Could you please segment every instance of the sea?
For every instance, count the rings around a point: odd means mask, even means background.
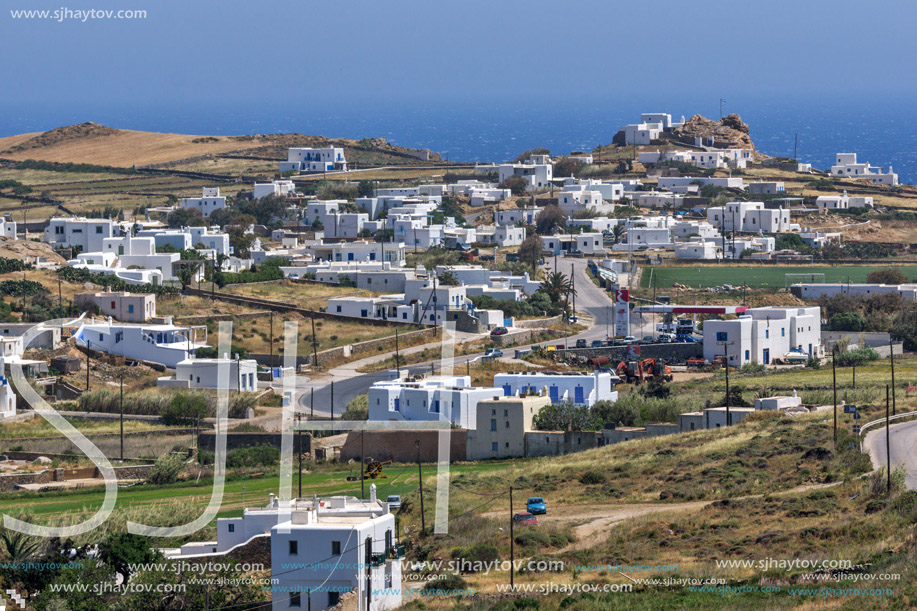
[[[408,99],[350,99],[326,101],[272,98],[268,100],[236,100],[226,97],[199,102],[91,103],[62,103],[32,104],[18,108],[9,100],[0,116],[0,136],[51,129],[60,126],[89,121],[123,129],[207,135],[264,134],[290,132],[348,138],[385,137],[389,142],[406,147],[428,148],[453,161],[496,162],[511,160],[527,148],[546,147],[555,155],[587,150],[609,142],[622,125],[639,121],[640,112],[670,112],[675,119],[699,113],[711,119],[723,114],[738,113],[750,127],[750,134],[757,149],[766,154],[793,157],[795,148],[797,158],[819,169],[829,169],[836,152],[856,152],[860,160],[897,172],[902,183],[917,182],[917,104],[913,98],[776,95],[736,96],[725,98],[626,96],[593,99],[543,98],[505,96],[493,99],[458,97],[428,97],[419,95]]]

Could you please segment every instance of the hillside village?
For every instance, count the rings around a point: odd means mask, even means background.
[[[748,569],[738,575],[715,574],[701,549],[712,528],[735,528],[752,515],[763,532],[745,534],[758,552],[776,555],[790,537],[816,537],[807,553],[819,558],[857,551],[852,541],[821,531],[800,535],[789,523],[825,529],[833,519],[875,532],[875,546],[857,560],[902,570],[913,547],[896,520],[914,518],[912,461],[882,436],[886,396],[903,419],[917,412],[917,189],[851,152],[839,152],[828,169],[755,150],[751,127],[734,114],[715,120],[646,112],[594,149],[562,155],[538,148],[493,163],[452,163],[433,151],[396,147],[380,139],[340,140],[294,135],[231,137],[154,136],[88,124],[0,141],[0,504],[83,515],[82,495],[103,494],[105,471],[151,495],[131,510],[196,489],[184,511],[203,507],[221,460],[231,465],[226,504],[202,531],[165,538],[147,551],[175,562],[259,561],[272,588],[225,594],[220,607],[339,609],[509,608],[521,596],[499,589],[505,576],[478,570],[444,575],[438,591],[433,561],[520,558],[581,564],[685,562],[682,577],[717,578],[716,585],[786,585],[798,578]],[[105,449],[108,472],[43,423],[49,409],[58,410]],[[618,591],[635,580],[602,569],[587,578]],[[443,593],[429,600],[410,592],[412,581]],[[551,578],[569,585],[583,572],[564,568]],[[513,578],[536,584],[546,571],[526,570]],[[46,585],[33,587],[34,604],[50,604]],[[658,590],[644,582],[634,595],[650,599]],[[879,557],[883,544],[907,547]],[[92,545],[70,542],[77,555]]]

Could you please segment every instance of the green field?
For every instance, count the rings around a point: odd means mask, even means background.
[[[727,284],[737,286],[746,285],[751,288],[783,288],[786,282],[785,274],[824,274],[824,282],[866,282],[866,277],[870,272],[888,266],[864,266],[860,265],[799,267],[781,266],[723,265],[725,266],[706,266],[648,267],[644,269],[640,282],[641,288],[668,288],[677,283],[697,288],[716,286]],[[896,266],[910,279],[917,278],[917,265]],[[790,284],[804,282],[821,282],[821,277],[807,279],[797,276],[791,278]]]

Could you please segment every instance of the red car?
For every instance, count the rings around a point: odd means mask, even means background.
[[[498,327],[494,329],[493,329],[490,334],[492,336],[496,336],[505,335],[508,333],[508,329],[505,327]]]
[[[525,513],[518,513],[513,516],[513,521],[519,524],[529,526],[534,526],[538,524],[538,519],[532,514],[527,512]]]

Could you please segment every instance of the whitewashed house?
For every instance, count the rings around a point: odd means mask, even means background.
[[[765,209],[763,202],[728,202],[726,206],[712,207],[707,209],[707,222],[723,231],[783,233],[794,229],[798,230],[798,225],[791,224],[790,211],[786,209]]]
[[[527,190],[531,191],[534,190],[549,187],[553,178],[553,165],[549,156],[545,155],[533,155],[530,159],[522,163],[517,163],[501,164],[498,169],[499,182],[504,183],[506,179],[512,176],[519,176],[525,179],[527,183]]]
[[[220,389],[220,376],[219,371],[221,367],[227,368],[229,372],[225,376],[226,389],[241,392],[254,392],[258,390],[257,369],[257,362],[252,359],[202,358],[184,359],[176,364],[175,376],[157,378],[157,385],[190,389]]]
[[[296,190],[295,183],[291,180],[277,180],[269,183],[255,183],[253,187],[252,197],[257,200],[269,195],[284,197],[295,195]]]
[[[196,198],[182,198],[180,205],[182,209],[194,209],[199,211],[204,218],[208,217],[216,210],[226,209],[226,197],[220,195],[220,190],[218,187],[208,188],[204,187],[202,193],[202,197]]]
[[[529,394],[540,394],[545,387],[552,403],[568,402],[577,405],[593,406],[597,401],[616,401],[618,397],[615,387],[621,380],[611,372],[573,372],[557,373],[541,372],[499,373],[494,376],[494,386],[501,390],[503,396],[517,396]]]
[[[44,231],[44,241],[56,249],[71,248],[78,252],[102,252],[103,240],[114,237],[116,223],[110,219],[92,219],[71,217],[73,218],[52,218]]]
[[[858,179],[864,179],[868,180],[874,184],[880,184],[890,186],[894,186],[899,184],[898,175],[894,173],[891,166],[886,173],[882,168],[872,166],[867,162],[862,163],[858,162],[856,153],[838,153],[836,156],[836,163],[831,167],[830,172],[831,176]]]
[[[538,207],[527,207],[523,208],[515,208],[504,210],[498,210],[494,212],[494,220],[497,225],[513,226],[518,225],[534,225],[542,209]]]
[[[279,172],[284,173],[288,172],[301,173],[311,173],[333,171],[347,171],[348,167],[343,148],[337,147],[326,147],[322,148],[288,148],[288,161],[279,163]]]
[[[703,343],[704,357],[711,361],[720,356],[727,355],[729,366],[740,367],[753,362],[766,365],[782,357],[791,350],[800,350],[811,357],[820,358],[825,354],[821,339],[821,311],[819,307],[762,307],[749,309],[736,320],[705,320],[703,328]]]
[[[368,390],[368,412],[370,421],[440,421],[449,422],[463,429],[472,430],[477,429],[476,414],[477,402],[501,396],[502,392],[495,388],[484,388],[472,387],[470,376],[437,376],[417,380],[405,379],[387,380],[374,383]]]
[[[841,195],[826,195],[817,197],[816,201],[816,205],[820,212],[825,212],[835,210],[844,210],[852,208],[874,208],[874,201],[872,196],[848,196],[847,192],[845,189]]]
[[[160,364],[170,368],[176,368],[179,362],[192,358],[198,349],[207,347],[205,343],[195,342],[195,328],[178,326],[171,324],[139,324],[115,323],[110,320],[106,323],[85,322],[81,325],[72,336],[78,345],[113,355]]]
[[[4,214],[0,219],[0,236],[10,239],[17,239],[17,224],[8,214]]]

